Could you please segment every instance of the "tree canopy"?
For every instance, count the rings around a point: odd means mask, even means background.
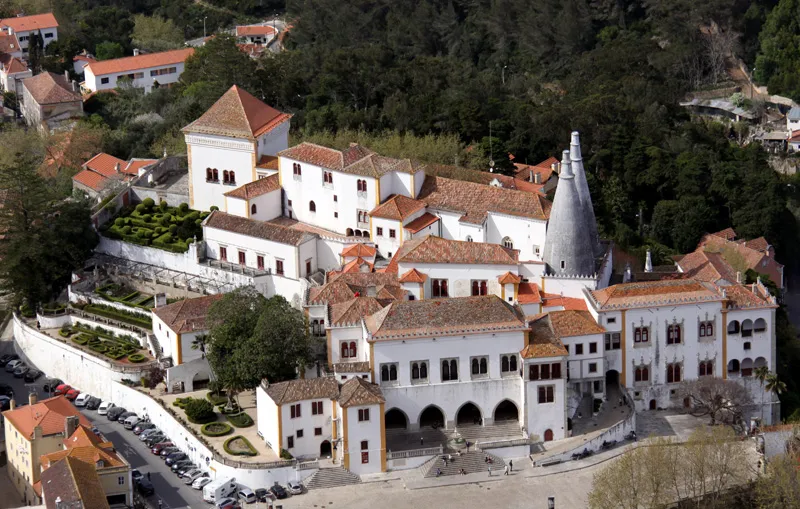
[[[151,17],[143,14],[138,14],[133,17],[134,22],[134,26],[132,34],[132,42],[136,47],[153,52],[164,51],[182,47],[184,40],[182,31],[174,24],[172,20],[166,19],[156,16]]]

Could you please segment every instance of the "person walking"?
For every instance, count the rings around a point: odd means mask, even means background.
[[[162,509],[163,507],[163,503],[161,499],[159,499],[158,504],[158,509]]]
[[[151,477],[151,474],[148,470],[147,475],[148,481],[149,481]]]
[[[513,460],[510,460],[509,463],[509,468],[510,472],[513,472]]]
[[[424,437],[420,437],[420,446],[423,447],[424,445]]]
[[[504,475],[509,475],[509,468],[507,464],[504,468]]]
[[[445,455],[443,458],[444,466],[447,467],[448,463],[448,459]]]
[[[468,440],[466,443],[466,451],[469,452],[469,449],[471,444]]]
[[[487,466],[488,476],[490,477],[492,476],[491,471],[491,465],[489,465]]]

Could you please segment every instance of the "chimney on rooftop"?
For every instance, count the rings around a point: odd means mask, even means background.
[[[120,163],[116,163],[115,166],[115,172],[117,173],[121,173],[121,167]]]
[[[16,403],[15,399],[11,399],[10,402],[10,410],[14,410],[16,407]]]
[[[376,286],[374,285],[371,285],[367,286],[367,296],[370,297],[375,297],[376,295]]]
[[[536,172],[534,175],[534,178],[532,179],[533,183],[538,184],[542,183],[541,182],[541,174],[540,172]]]
[[[29,405],[34,405],[36,404],[38,400],[37,395],[36,393],[30,393],[29,396]]]
[[[72,80],[71,85],[72,83],[72,90],[73,92],[77,92],[78,90],[78,85],[76,80]]]
[[[556,174],[560,173],[560,163],[556,162],[555,162],[551,164],[551,168]]]
[[[157,293],[154,298],[155,308],[161,307],[166,305],[167,301],[167,298],[166,293]]]
[[[77,430],[79,423],[79,416],[69,416],[65,418],[65,438],[69,437]]]
[[[742,283],[742,275],[741,271],[737,271],[736,276],[736,282],[740,284]]]
[[[68,84],[70,82],[70,78],[68,70],[65,70],[64,72],[64,76]]]
[[[653,271],[653,268],[651,255],[651,251],[648,249],[646,252],[646,258],[644,271],[649,273]]]
[[[529,177],[528,181],[533,183],[534,181],[534,173],[532,169],[529,169]]]
[[[134,49],[133,50],[133,56],[139,56],[140,52],[141,51],[137,48],[136,48]]]

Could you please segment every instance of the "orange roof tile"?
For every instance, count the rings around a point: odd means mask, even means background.
[[[498,277],[499,284],[519,284],[521,281],[521,277],[509,271]]]
[[[262,178],[261,178],[247,184],[245,184],[231,191],[224,193],[225,196],[239,199],[248,200],[281,189],[278,173]]]
[[[385,399],[379,386],[366,380],[361,377],[352,377],[341,386],[338,401],[341,407],[346,408],[354,406],[373,405],[378,405],[384,403]]]
[[[766,252],[771,246],[767,240],[763,236],[758,238],[746,241],[745,244],[746,247],[762,252]]]
[[[279,158],[276,156],[266,155],[262,155],[259,161],[256,166],[263,169],[279,170]]]
[[[278,31],[270,25],[250,25],[246,26],[236,26],[236,36],[241,37],[255,35],[273,35]]]
[[[28,67],[23,61],[8,54],[0,53],[0,63],[6,74],[11,74],[24,73],[29,71]]]
[[[619,284],[602,289],[588,292],[590,298],[598,310],[607,309],[620,309],[666,305],[692,304],[702,302],[722,301],[721,295],[713,284],[692,280],[662,280],[645,282]]]
[[[545,358],[567,356],[568,352],[560,339],[554,329],[551,320],[550,313],[542,313],[526,319],[530,328],[529,339],[529,344],[519,352],[523,358]]]
[[[8,54],[21,52],[21,50],[18,39],[16,34],[8,34],[0,30],[0,53],[4,53]],[[7,55],[10,57],[12,55]]]
[[[759,308],[769,308],[778,307],[777,304],[768,299],[754,288],[753,287],[757,285],[739,285],[735,284],[722,287],[721,290],[724,289],[729,307],[738,309]]]
[[[721,231],[709,234],[721,238],[728,241],[732,241],[735,240],[737,235],[733,229],[729,227]]]
[[[431,235],[404,242],[396,254],[397,263],[429,263],[518,265],[518,251],[505,248],[496,244],[452,240]]]
[[[725,235],[719,234],[711,234],[703,237],[698,247],[708,253],[718,253],[726,264],[730,266],[733,274],[738,270],[743,272],[750,268],[758,273],[767,274],[779,289],[783,289],[783,265],[779,263],[765,251],[749,247],[745,241],[739,241],[725,240]],[[755,239],[756,245],[760,246],[767,242]],[[683,264],[685,257],[679,261]],[[731,282],[736,282],[734,277]]]
[[[59,25],[53,13],[43,13],[41,14],[8,18],[0,20],[0,27],[10,27],[16,32],[22,32],[46,29],[58,27]]]
[[[222,294],[212,295],[183,300],[157,308],[153,308],[153,313],[157,316],[171,329],[178,334],[187,332],[207,330],[206,319],[209,310],[211,306],[222,298]]]
[[[564,310],[562,311],[553,311],[549,312],[551,325],[555,333],[559,338],[575,336],[579,336],[595,334],[602,334],[607,331],[597,323],[589,312],[584,310]]]
[[[310,305],[333,304],[348,301],[354,297],[367,296],[373,286],[377,298],[391,300],[404,298],[405,292],[400,286],[396,275],[372,272],[350,272],[352,273],[329,274],[328,281],[323,287],[310,287],[308,301]]]
[[[157,162],[159,160],[153,159],[132,159],[122,170],[124,174],[125,173],[130,175],[137,176],[140,169]]]
[[[366,316],[373,314],[383,309],[385,303],[381,303],[376,297],[359,296],[347,301],[334,304],[331,304],[330,309],[331,324],[337,326],[346,326],[360,323],[361,319]]]
[[[411,269],[401,276],[399,280],[402,283],[424,283],[428,276],[420,272],[416,269]]]
[[[514,163],[515,168],[515,177],[519,179],[531,182],[530,177],[531,170],[534,174],[539,173],[540,177],[540,185],[544,184],[550,179],[554,172],[552,165],[556,165],[560,164],[559,160],[554,157],[551,157],[543,161],[534,165],[530,165],[519,163]]]
[[[408,230],[412,233],[416,233],[431,225],[439,220],[439,218],[433,214],[426,212],[417,218],[413,220],[403,227]]]
[[[532,283],[520,282],[518,289],[518,302],[521,304],[540,304],[542,301],[538,284]]]
[[[60,509],[60,507],[81,507],[95,509],[108,509],[109,505],[97,472],[94,466],[70,457],[66,457],[41,473],[41,487],[46,509]],[[60,499],[61,504],[57,506],[55,502]]]
[[[65,428],[65,419],[69,416],[79,416],[80,424],[91,427],[91,422],[76,410],[74,406],[63,396],[59,396],[43,400],[35,404],[21,407],[3,412],[2,415],[22,434],[28,438],[32,437],[36,426],[41,427],[43,436],[51,435],[63,432]]]
[[[98,192],[100,192],[107,187],[112,180],[91,170],[82,170],[73,177],[73,181],[80,183]]]
[[[90,159],[83,164],[83,168],[92,170],[106,177],[111,177],[117,174],[116,165],[119,165],[121,173],[128,166],[127,162],[106,153],[101,152]]]
[[[331,271],[328,273],[329,277],[334,277],[337,275],[345,273],[364,272],[372,272],[374,265],[366,261],[362,257],[357,257],[352,260],[344,265],[341,270],[335,271]],[[365,265],[366,269],[362,269]]]
[[[63,75],[56,74],[49,72],[44,72],[38,75],[24,79],[22,83],[36,103],[40,105],[57,104],[71,102],[82,102],[82,96],[77,92],[73,91],[72,86]]]
[[[376,256],[377,251],[375,247],[371,246],[361,243],[357,243],[348,246],[343,249],[340,256],[347,257],[372,257]]]
[[[291,115],[283,113],[267,105],[237,85],[234,85],[217,100],[204,114],[184,128],[182,132],[193,133],[210,134],[238,138],[253,139],[271,130],[289,120]]]
[[[413,214],[425,208],[425,203],[413,199],[402,195],[393,195],[385,201],[373,209],[369,214],[373,217],[402,221]]]
[[[41,463],[43,468],[47,468],[66,457],[70,457],[87,463],[96,468],[110,468],[124,466],[125,464],[115,451],[113,443],[100,440],[98,436],[85,426],[81,425],[76,430],[69,438],[62,440],[66,449],[41,456]],[[99,461],[103,461],[103,467],[97,467]]]
[[[100,61],[89,62],[85,68],[90,70],[95,77],[110,74],[134,71],[148,68],[172,65],[185,62],[185,60],[194,54],[194,48],[183,48],[169,51],[139,55]]]

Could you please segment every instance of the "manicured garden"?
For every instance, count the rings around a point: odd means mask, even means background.
[[[101,228],[101,233],[107,237],[145,246],[150,246],[169,251],[181,253],[188,251],[188,247],[194,240],[202,238],[202,222],[210,213],[191,210],[185,202],[176,207],[169,206],[166,201],[161,201],[157,206],[152,198],[146,198],[140,204],[123,208],[115,218]]]
[[[236,435],[226,440],[223,445],[224,450],[229,454],[239,456],[255,456],[259,453],[246,438],[240,435]]]
[[[96,289],[94,293],[109,301],[116,302],[132,307],[148,310],[154,308],[154,299],[153,295],[135,290],[125,285],[115,283],[111,283]]]
[[[76,324],[70,327],[64,326],[58,331],[61,337],[70,339],[76,344],[84,346],[97,353],[118,361],[125,358],[132,363],[140,363],[149,360],[147,356],[139,352],[143,349],[136,339],[127,335],[117,335],[99,326],[94,328],[81,324]]]
[[[104,304],[95,303],[93,304],[83,305],[75,304],[73,306],[86,312],[101,316],[146,329],[152,329],[152,318],[132,311],[121,310]]]

